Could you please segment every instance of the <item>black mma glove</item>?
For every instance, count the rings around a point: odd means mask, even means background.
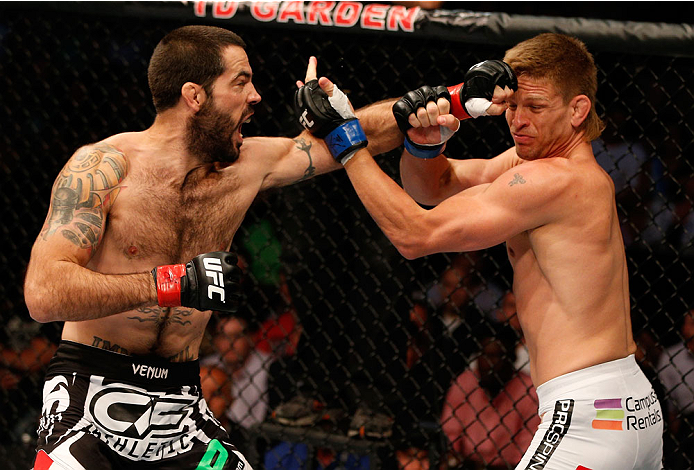
[[[495,86],[503,88],[507,86],[515,92],[517,88],[517,78],[509,65],[501,60],[486,60],[471,67],[464,77],[464,82],[447,88],[451,96],[451,114],[461,120],[471,117],[475,118],[480,116],[484,116],[491,103],[494,92]]]
[[[354,154],[359,149],[367,146],[368,141],[359,122],[351,108],[347,96],[336,86],[334,87],[333,96],[329,96],[319,87],[318,80],[314,79],[308,82],[295,92],[295,106],[301,125],[314,135],[324,140],[333,158],[344,165]]]
[[[445,142],[454,133],[446,128],[442,128],[441,142],[434,144],[425,144],[413,142],[408,135],[407,130],[412,127],[408,121],[409,115],[415,113],[418,108],[425,108],[428,102],[437,102],[439,98],[444,98],[451,102],[451,97],[448,89],[442,85],[434,88],[427,86],[423,86],[413,91],[407,93],[392,106],[393,113],[399,128],[405,137],[404,145],[407,151],[415,157],[426,159],[434,158],[442,153]]]
[[[182,306],[194,308],[201,311],[210,310],[229,312],[236,312],[239,306],[241,295],[240,283],[241,271],[237,264],[238,259],[235,253],[219,251],[198,255],[186,264],[180,264],[159,266],[153,269],[152,273],[157,290],[159,306],[166,307]]]

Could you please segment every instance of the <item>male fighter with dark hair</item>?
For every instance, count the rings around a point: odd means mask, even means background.
[[[634,360],[635,345],[631,331],[627,265],[616,207],[613,181],[596,161],[589,141],[600,135],[601,123],[595,112],[597,73],[593,58],[581,41],[564,35],[546,33],[523,42],[507,51],[503,61],[485,61],[469,69],[463,86],[455,89],[452,98],[447,89],[423,87],[406,95],[393,109],[402,129],[410,125],[401,162],[402,179],[406,192],[379,169],[367,150],[361,149],[349,158],[340,158],[356,191],[373,218],[405,258],[414,258],[433,253],[481,250],[505,242],[514,273],[513,290],[517,300],[517,312],[529,350],[532,379],[537,388],[542,423],[517,469],[606,470],[661,469],[663,417],[660,405],[651,385]],[[461,124],[448,110],[452,109],[460,118],[504,113],[515,146],[489,160],[450,160],[441,154],[444,139]],[[313,101],[323,103],[347,101],[328,78],[309,76],[306,85],[298,90],[299,112],[317,107],[302,108],[300,104]],[[346,103],[327,112],[311,115],[325,132],[349,122],[353,128],[358,121]],[[414,200],[434,208],[426,211]]]
[[[227,252],[249,206],[260,191],[289,184],[338,168],[322,141],[305,132],[293,139],[261,137],[242,139],[242,125],[250,119],[261,98],[252,82],[252,72],[242,39],[221,27],[187,26],[171,31],[156,47],[150,61],[148,77],[157,114],[153,126],[143,131],[118,134],[76,150],[56,179],[46,222],[34,245],[25,281],[25,300],[33,318],[41,322],[65,321],[61,343],[46,376],[35,470],[62,468],[79,469],[138,468],[220,468],[242,469],[247,463],[208,410],[200,391],[198,351],[211,310],[234,312],[240,300],[235,254]],[[374,154],[393,149],[402,142],[390,109],[394,100],[369,106],[358,113]],[[315,74],[316,58],[310,59],[309,68]]]

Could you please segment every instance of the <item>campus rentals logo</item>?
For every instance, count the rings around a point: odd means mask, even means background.
[[[594,401],[594,406],[596,410],[596,416],[592,423],[593,429],[614,430],[622,431],[625,412],[622,406],[622,400],[618,398],[616,399],[598,399]]]
[[[643,397],[628,397],[623,400],[619,398],[603,399],[596,399],[593,406],[596,410],[596,418],[591,422],[594,429],[621,431],[626,430],[642,430],[662,422],[662,414],[659,402],[654,391],[652,389],[649,394]]]

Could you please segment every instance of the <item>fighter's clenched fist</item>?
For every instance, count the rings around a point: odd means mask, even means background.
[[[464,82],[447,88],[451,95],[451,113],[459,119],[474,118],[490,115],[499,115],[507,109],[506,100],[518,87],[516,76],[510,66],[501,60],[486,60],[472,66],[465,74]]]
[[[420,158],[434,158],[442,152],[445,143],[459,127],[459,120],[489,115],[499,115],[507,109],[506,101],[517,88],[517,80],[513,71],[505,62],[497,60],[486,60],[471,67],[465,75],[465,82],[448,87],[442,85],[437,87],[423,86],[407,93],[393,105],[393,114],[401,131],[405,136],[404,144],[409,153]]]
[[[241,271],[237,264],[237,257],[234,253],[220,251],[198,255],[186,264],[181,264],[158,266],[151,271],[157,288],[158,304],[164,307],[182,306],[195,308],[202,311],[209,310],[223,311],[232,313],[238,310],[241,295],[240,284]]]

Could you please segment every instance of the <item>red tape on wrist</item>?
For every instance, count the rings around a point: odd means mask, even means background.
[[[185,264],[170,265],[158,266],[156,269],[157,289],[158,305],[164,307],[170,307],[181,306],[181,277],[186,275],[186,268]]]
[[[454,116],[460,120],[471,118],[471,116],[466,112],[464,107],[460,99],[460,92],[462,88],[464,83],[459,84],[447,88],[451,96],[451,112]]]

